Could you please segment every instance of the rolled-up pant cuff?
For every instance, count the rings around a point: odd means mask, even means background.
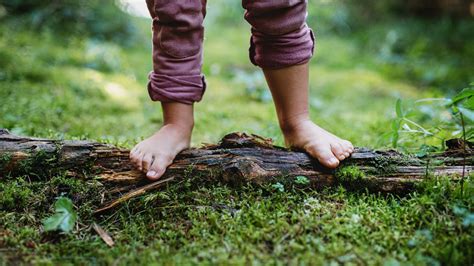
[[[205,7],[205,1],[195,0],[178,1],[160,0],[146,0],[150,13],[153,18],[153,71],[149,74],[148,91],[151,99],[155,101],[168,102],[178,102],[186,104],[191,104],[195,102],[200,101],[206,88],[204,77],[201,72],[202,64],[202,46],[204,33],[203,20],[206,12]]]
[[[250,42],[249,54],[251,62],[255,65],[265,69],[277,69],[306,63],[310,60],[314,53],[315,39],[313,32],[305,23],[302,27],[294,31],[280,35],[271,35],[260,32],[258,30],[252,29],[252,36]]]
[[[206,88],[206,84],[204,75],[189,75],[173,76],[155,73],[154,71],[149,74],[148,92],[151,99],[155,101],[168,102],[178,102],[186,104],[191,104],[201,100]]]

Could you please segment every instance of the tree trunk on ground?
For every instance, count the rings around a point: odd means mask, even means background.
[[[341,184],[352,189],[366,189],[370,191],[402,194],[412,191],[417,183],[431,176],[449,176],[453,179],[459,179],[472,173],[474,154],[470,146],[457,139],[448,141],[449,150],[421,158],[403,155],[395,151],[376,151],[365,148],[357,148],[350,158],[346,159],[337,170],[326,169],[303,152],[289,150],[272,145],[271,140],[243,133],[232,133],[225,136],[219,144],[190,149],[181,152],[160,180],[152,183],[146,180],[144,174],[136,170],[129,161],[129,151],[109,145],[85,140],[54,140],[15,136],[0,128],[0,178],[27,175],[31,178],[48,178],[56,174],[65,173],[69,176],[79,178],[96,178],[108,188],[108,202],[96,212],[100,212],[109,209],[126,200],[158,188],[169,181],[194,176],[207,180],[236,184],[252,183],[259,184],[292,180],[299,176],[305,176],[309,182],[308,186],[319,188]]]

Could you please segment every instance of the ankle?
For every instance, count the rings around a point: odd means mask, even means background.
[[[183,132],[187,132],[191,133],[194,127],[194,121],[192,120],[190,121],[165,121],[163,125],[163,127],[171,127]]]
[[[190,105],[177,102],[162,102],[163,118],[164,121],[163,126],[171,127],[178,129],[183,132],[187,133],[191,132],[194,126],[194,117],[193,104]]]
[[[308,115],[306,114],[302,114],[300,115],[296,115],[292,117],[289,117],[282,119],[279,120],[280,128],[282,132],[286,137],[291,136],[296,133],[300,130],[302,126],[311,121]]]

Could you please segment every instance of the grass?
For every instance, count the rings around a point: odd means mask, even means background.
[[[45,194],[54,195],[58,187],[75,201],[80,211],[80,223],[72,235],[49,236],[39,231],[40,217],[48,214],[51,197],[30,199],[28,203],[19,201],[16,209],[9,209],[2,219],[4,226],[2,239],[4,258],[24,260],[35,263],[87,263],[94,262],[111,264],[115,262],[142,264],[156,262],[167,264],[192,263],[223,263],[227,264],[256,263],[302,263],[319,264],[325,262],[342,262],[380,264],[389,260],[421,264],[437,261],[444,264],[462,264],[472,259],[472,227],[463,225],[464,217],[455,213],[456,208],[472,208],[472,200],[460,197],[459,187],[445,180],[430,183],[417,194],[404,198],[348,192],[341,188],[319,192],[302,190],[289,186],[283,193],[268,187],[244,187],[237,189],[221,184],[202,184],[197,179],[184,184],[172,185],[162,191],[150,194],[121,207],[113,213],[106,216],[92,217],[90,211],[89,196],[94,197],[94,185],[57,178],[50,182],[30,183],[23,181],[21,190],[41,191]],[[90,226],[93,220],[97,221],[112,234],[117,244],[114,248],[108,248],[91,230]],[[465,192],[472,194],[474,188],[470,182]],[[13,181],[10,186],[19,185]]]
[[[302,189],[298,186],[232,187],[222,184],[210,184],[194,178],[133,200],[105,216],[92,216],[92,210],[100,201],[101,185],[92,180],[72,180],[59,175],[50,180],[37,180],[27,175],[17,179],[3,177],[0,181],[0,264],[32,263],[45,264],[149,264],[385,264],[389,265],[408,264],[470,264],[474,263],[472,213],[474,209],[474,183],[467,177],[462,196],[459,185],[444,179],[427,181],[417,192],[402,198],[392,196],[346,191],[341,187],[318,191]],[[128,148],[157,129],[161,121],[160,105],[149,100],[145,88],[147,72],[151,69],[148,21],[136,20],[138,28],[143,30],[135,45],[126,47],[75,37],[65,40],[46,32],[36,34],[24,29],[12,29],[5,25],[0,25],[0,126],[16,134],[56,138],[93,139],[123,146]],[[380,148],[389,146],[390,120],[395,117],[394,107],[396,98],[412,101],[421,98],[445,96],[443,92],[427,85],[422,88],[410,79],[386,73],[386,68],[379,68],[376,51],[361,49],[356,40],[330,34],[319,37],[316,55],[311,64],[311,94],[310,105],[313,119],[325,128],[352,141],[357,145]],[[204,72],[208,80],[208,90],[202,102],[196,105],[196,126],[192,145],[218,141],[223,135],[232,131],[246,131],[273,138],[277,144],[283,144],[272,105],[262,76],[248,61],[247,48],[249,35],[246,26],[227,27],[223,30],[217,27],[213,30],[207,30]],[[43,233],[40,220],[52,214],[53,199],[64,194],[72,199],[81,219],[71,235]],[[90,227],[96,221],[111,234],[117,244],[112,248],[107,247]],[[416,145],[408,138],[400,144]],[[423,140],[429,144],[440,144],[430,140]]]

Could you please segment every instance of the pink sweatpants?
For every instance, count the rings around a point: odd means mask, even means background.
[[[206,87],[205,79],[201,72],[202,62],[203,22],[206,12],[206,0],[146,0],[151,15],[153,19],[153,71],[149,74],[148,92],[153,101],[171,101],[189,104],[201,100]],[[252,63],[262,68],[269,69],[276,69],[306,63],[312,57],[314,48],[314,35],[306,23],[307,11],[307,0],[243,0],[242,5],[246,11],[244,17],[250,23],[252,35],[250,41],[249,56]]]

